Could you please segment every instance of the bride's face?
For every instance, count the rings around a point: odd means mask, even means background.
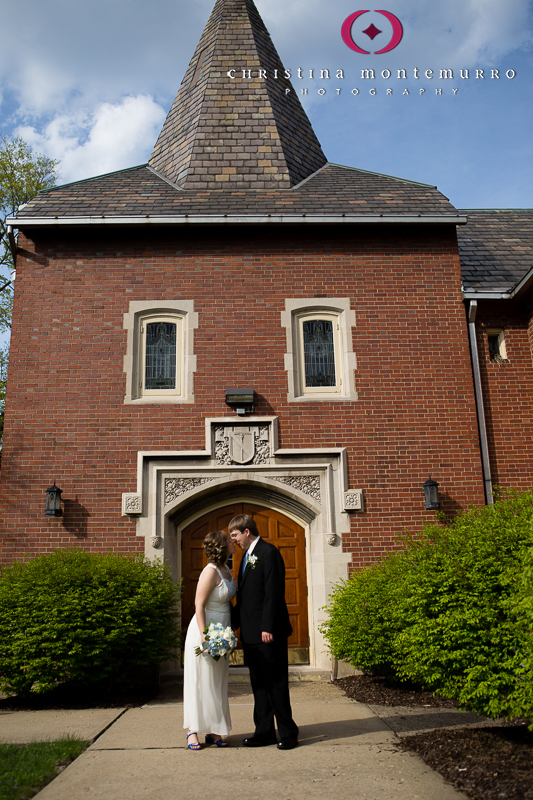
[[[231,539],[228,539],[227,552],[227,558],[228,560],[230,556],[236,552],[236,548],[235,545]]]

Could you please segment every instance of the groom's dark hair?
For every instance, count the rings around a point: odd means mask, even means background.
[[[235,517],[231,520],[228,526],[228,530],[230,533],[235,530],[239,530],[242,534],[247,528],[253,536],[256,537],[260,535],[256,524],[252,517],[246,514],[242,514]]]

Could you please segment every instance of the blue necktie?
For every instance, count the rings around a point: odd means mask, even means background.
[[[245,551],[245,553],[242,560],[241,569],[241,576],[243,575],[246,567],[246,565],[248,558],[248,551]]]

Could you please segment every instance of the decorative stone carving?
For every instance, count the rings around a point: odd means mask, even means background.
[[[154,549],[158,548],[160,545],[162,541],[162,537],[158,536],[155,536],[151,538],[151,544]]]
[[[267,464],[270,458],[269,426],[261,426],[228,425],[228,426],[215,426],[215,460],[218,465],[247,464]]]
[[[344,495],[344,511],[363,511],[363,490],[353,489],[345,492]]]
[[[326,540],[328,545],[332,546],[336,544],[337,542],[337,535],[333,533],[331,533],[326,535]]]
[[[168,504],[187,492],[192,490],[205,483],[211,482],[215,478],[184,477],[182,478],[166,478],[164,488],[164,502],[166,506]]]
[[[142,495],[139,493],[122,493],[122,515],[138,515],[142,514]]]
[[[310,496],[318,502],[321,503],[320,476],[307,476],[299,475],[297,476],[276,476],[272,478],[277,481],[288,485]]]

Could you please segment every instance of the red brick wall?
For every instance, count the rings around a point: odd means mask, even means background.
[[[476,325],[481,378],[483,389],[489,450],[493,483],[502,487],[523,490],[531,488],[533,484],[533,368],[530,337],[531,315],[527,305],[506,301],[496,303],[479,301]],[[490,360],[486,330],[504,328],[508,363],[499,363]]]
[[[395,536],[405,528],[416,530],[436,513],[425,511],[421,485],[430,473],[438,482],[446,513],[484,502],[470,361],[454,230],[419,225],[406,230],[398,227],[266,229],[184,229],[118,233],[96,228],[88,232],[35,233],[34,243],[20,238],[2,469],[2,561],[67,545],[119,551],[141,550],[141,540],[135,537],[135,521],[121,517],[121,492],[136,490],[136,455],[138,450],[204,448],[204,417],[229,415],[223,391],[233,385],[253,386],[259,396],[255,413],[279,415],[281,448],[347,446],[350,486],[365,490],[366,513],[352,515],[352,533],[343,539],[356,567],[372,561],[394,546]],[[195,405],[124,405],[126,340],[123,318],[131,300],[163,299],[194,299],[200,322],[194,337],[197,366],[194,382]],[[287,402],[286,333],[279,318],[286,298],[315,296],[350,297],[357,321],[353,343],[358,365],[355,378],[359,399],[354,402]],[[45,489],[55,480],[62,489],[66,512],[61,519],[44,516]]]

